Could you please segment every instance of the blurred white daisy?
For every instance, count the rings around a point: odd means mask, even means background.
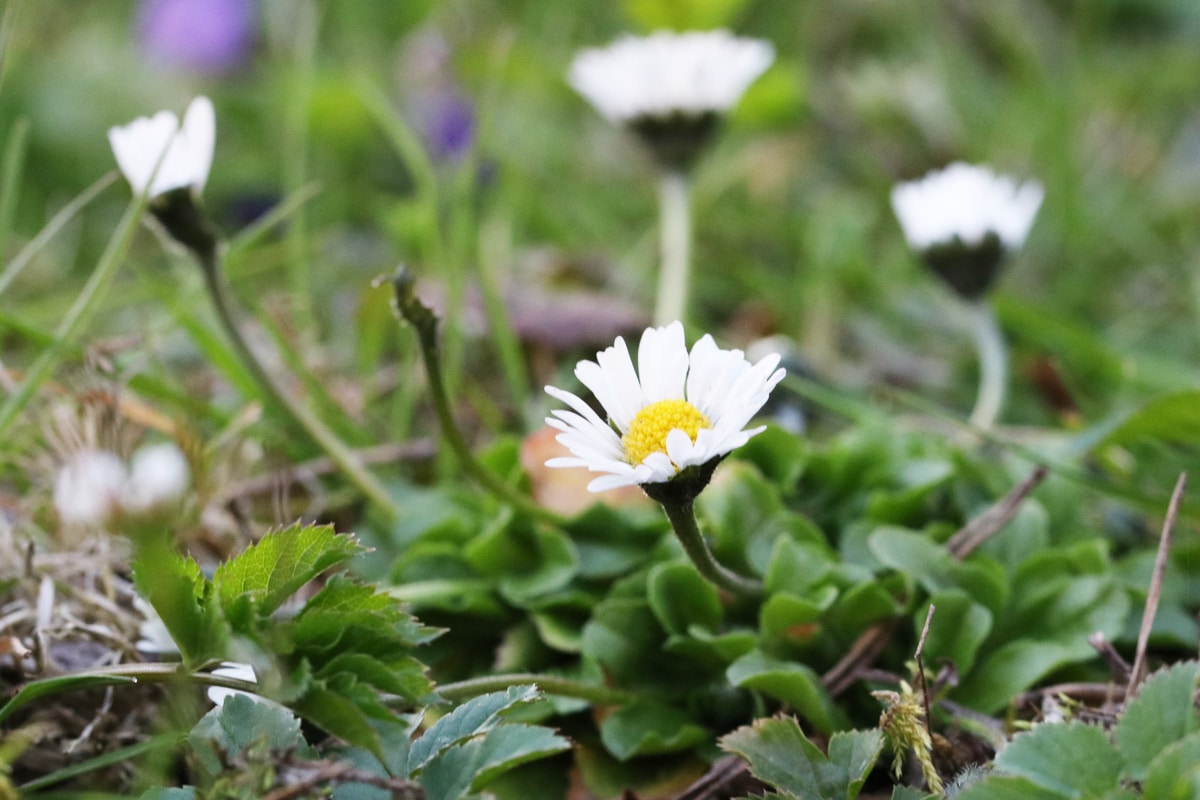
[[[181,496],[188,487],[190,476],[190,469],[186,458],[175,442],[163,442],[142,447],[134,453],[130,461],[129,474],[122,492],[122,506],[126,511],[143,512],[175,500]]]
[[[189,104],[181,123],[174,112],[163,110],[151,117],[141,117],[126,125],[110,128],[108,136],[117,164],[136,194],[147,193],[152,199],[174,189],[189,188],[196,192],[202,191],[212,165],[215,143],[215,113],[211,100],[201,95]]]
[[[995,174],[989,167],[954,163],[942,170],[933,172],[920,180],[896,185],[891,194],[892,205],[908,243],[919,252],[926,265],[962,297],[974,301],[984,296],[998,275],[1005,256],[1023,245],[1044,197],[1043,186],[1034,180],[1020,184],[1009,176]]]
[[[1043,186],[1033,180],[1020,184],[1011,177],[994,173],[989,167],[956,162],[917,181],[896,184],[891,193],[892,205],[908,243],[916,250],[951,242],[956,238],[968,246],[980,245],[989,233],[995,234],[1006,249],[1015,250],[1023,245],[1044,197]]]
[[[58,471],[53,488],[53,503],[60,519],[64,524],[83,526],[103,525],[118,508],[126,479],[126,468],[120,457],[110,451],[86,448],[74,452],[66,460]]]
[[[723,113],[735,105],[752,82],[760,76],[774,60],[773,47],[765,41],[735,37],[727,30],[679,32],[660,31],[646,37],[624,36],[605,48],[586,48],[576,56],[569,70],[569,83],[610,121],[621,125],[642,117],[664,117],[677,114],[700,115],[709,112]]]
[[[188,486],[190,472],[185,456],[173,442],[145,446],[135,452],[128,465],[117,453],[102,449],[84,448],[70,454],[59,469],[54,483],[53,501],[60,520],[66,525],[100,527],[119,514],[144,514],[179,500]]]
[[[726,30],[677,33],[662,30],[646,37],[624,36],[605,48],[586,48],[575,57],[568,74],[568,82],[611,122],[629,127],[646,143],[660,164],[672,171],[687,171],[716,131],[721,115],[735,106],[751,83],[765,71],[774,59],[773,47],[765,41],[736,37]]]
[[[623,486],[667,483],[690,467],[715,467],[716,462],[766,427],[745,427],[766,402],[771,391],[785,375],[774,353],[751,365],[740,350],[720,350],[710,335],[703,336],[688,353],[682,324],[676,321],[664,327],[647,329],[641,337],[636,370],[623,337],[597,355],[597,361],[580,361],[574,372],[582,384],[592,391],[609,419],[603,420],[584,400],[570,392],[547,385],[546,392],[569,406],[571,410],[555,410],[546,422],[561,432],[555,437],[574,455],[547,460],[548,467],[582,467],[605,474],[592,480],[587,489],[596,492]]]

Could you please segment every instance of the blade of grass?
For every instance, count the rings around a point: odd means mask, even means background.
[[[227,266],[246,250],[259,242],[273,229],[298,213],[302,207],[321,192],[323,186],[315,181],[302,186],[234,236],[228,240],[226,247],[225,262]]]
[[[93,757],[21,784],[18,789],[25,793],[36,791],[91,772],[130,761],[146,753],[161,749],[178,749],[186,739],[186,735],[172,733],[158,735],[146,740]]]
[[[269,314],[257,316],[265,329],[270,333],[280,357],[290,373],[296,377],[304,387],[307,401],[338,436],[354,446],[363,446],[371,443],[371,438],[351,417],[344,407],[331,396],[326,388],[326,381],[313,373],[304,359],[292,346],[292,342],[279,325]]]
[[[88,204],[102,191],[114,182],[118,176],[118,172],[113,170],[99,179],[74,198],[55,214],[30,242],[10,261],[0,276],[0,295],[8,286],[52,238],[83,208]]]
[[[3,154],[3,162],[0,166],[0,252],[2,252],[12,230],[18,198],[20,182],[23,174],[30,126],[28,117],[21,116],[10,126]]]
[[[281,131],[283,184],[289,196],[300,192],[306,184],[309,139],[308,121],[315,77],[315,66],[320,14],[313,2],[293,2],[291,6],[294,29],[290,32],[293,44],[286,63],[290,75]],[[284,237],[289,256],[288,273],[292,300],[301,331],[307,336],[315,336],[317,332],[307,219],[302,204],[296,207]]]
[[[95,312],[125,256],[146,207],[146,197],[138,195],[133,198],[108,243],[89,279],[55,332],[55,342],[38,357],[29,369],[17,390],[7,398],[0,408],[0,440],[4,437],[43,383],[63,358],[68,347]]]

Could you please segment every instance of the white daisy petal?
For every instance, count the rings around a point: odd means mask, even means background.
[[[775,57],[773,47],[765,41],[737,37],[726,30],[677,33],[660,31],[645,37],[624,36],[606,47],[585,49],[576,56],[569,70],[568,82],[606,118],[619,125],[643,117],[668,117],[678,114],[698,115],[710,112],[723,113],[735,106],[746,90],[770,65]]]
[[[676,322],[664,327],[647,329],[641,337],[636,368],[622,339],[597,355],[597,361],[580,361],[575,375],[595,394],[609,420],[605,421],[584,400],[570,392],[547,385],[546,392],[570,407],[552,411],[546,422],[560,432],[555,438],[572,453],[570,457],[554,457],[546,462],[549,467],[582,467],[607,474],[592,480],[588,489],[595,492],[621,486],[668,482],[682,470],[708,463],[739,447],[765,428],[745,429],[783,377],[779,355],[768,355],[752,365],[740,350],[721,350],[709,335],[704,336],[688,352],[681,323]],[[642,460],[632,464],[631,452]]]
[[[136,193],[146,193],[152,198],[175,189],[189,187],[198,193],[205,185],[211,168],[215,143],[215,114],[211,101],[205,97],[196,97],[189,106],[181,123],[171,111],[161,111],[151,117],[139,118],[125,125],[111,128],[107,135],[118,166]]]
[[[917,181],[896,184],[891,195],[893,209],[910,246],[919,251],[958,238],[966,245],[977,245],[991,232],[996,234],[1007,249],[1016,249],[1023,245],[1044,197],[1043,187],[1034,180],[1020,185],[1011,177],[996,174],[988,167],[956,162]]]

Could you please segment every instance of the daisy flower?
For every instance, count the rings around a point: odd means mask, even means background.
[[[636,366],[621,336],[594,361],[580,361],[574,372],[582,384],[592,391],[607,417],[604,421],[580,396],[549,385],[545,391],[571,408],[553,411],[546,423],[560,431],[556,437],[573,455],[547,460],[548,467],[581,467],[604,474],[592,480],[587,489],[597,492],[622,486],[639,485],[650,494],[652,485],[672,482],[682,473],[702,472],[705,481],[719,460],[766,427],[745,428],[785,374],[777,366],[781,357],[772,353],[752,365],[739,350],[720,350],[710,335],[705,335],[688,351],[681,322],[674,322],[664,327],[647,329],[641,337]]]
[[[576,56],[568,72],[568,83],[611,122],[631,128],[648,144],[661,163],[670,168],[687,168],[714,133],[720,116],[735,106],[749,86],[764,72],[774,59],[774,48],[765,41],[737,37],[726,30],[677,33],[662,30],[646,37],[625,36],[604,48],[586,48]]]
[[[1005,255],[1020,248],[1024,243],[1044,197],[1044,188],[1036,180],[1020,184],[1012,177],[996,174],[989,167],[954,162],[943,170],[932,172],[920,180],[896,185],[891,194],[892,206],[909,245],[921,254],[928,266],[960,294],[969,299],[979,299],[993,283]]]
[[[107,134],[119,168],[136,194],[147,193],[152,199],[177,189],[186,188],[198,193],[203,190],[212,164],[215,145],[215,111],[208,97],[199,96],[190,103],[181,122],[173,112],[164,110],[151,117],[141,117],[125,125],[111,128]]]

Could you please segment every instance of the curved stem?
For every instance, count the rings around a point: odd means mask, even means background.
[[[476,678],[435,686],[436,693],[451,703],[459,703],[476,696],[521,685],[536,685],[543,693],[581,699],[597,704],[618,704],[630,701],[634,695],[625,691],[560,677],[526,673],[512,673]]]
[[[659,185],[661,262],[654,320],[656,325],[662,326],[678,320],[686,324],[689,284],[691,232],[689,189],[687,174],[673,170],[662,173]]]
[[[1005,401],[1007,378],[1007,354],[1003,334],[989,305],[983,299],[969,305],[973,335],[977,351],[979,364],[979,390],[975,406],[969,418],[970,425],[985,431],[993,427],[1001,412]]]
[[[684,502],[664,502],[662,505],[685,552],[702,576],[715,585],[737,596],[758,597],[764,593],[764,587],[760,582],[747,578],[724,567],[717,561],[706,543],[698,526],[692,501]]]
[[[232,312],[221,274],[215,248],[206,253],[195,252],[201,264],[206,287],[220,322],[239,355],[243,363],[272,403],[290,416],[373,504],[392,518],[398,516],[398,508],[378,479],[365,468],[358,456],[329,429],[320,419],[278,387],[274,380],[267,372],[243,336]]]
[[[457,424],[450,407],[449,397],[445,387],[437,333],[437,317],[412,293],[412,276],[402,269],[393,278],[397,313],[416,330],[429,389],[443,438],[451,448],[466,473],[484,488],[503,501],[536,518],[560,527],[566,523],[566,518],[540,505],[504,481],[477,460]]]

